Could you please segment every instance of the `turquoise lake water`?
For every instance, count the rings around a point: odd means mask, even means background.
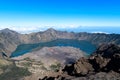
[[[10,57],[16,57],[27,53],[32,51],[37,48],[47,47],[60,46],[61,47],[62,46],[66,47],[64,46],[68,46],[78,48],[83,51],[87,53],[88,54],[90,54],[96,50],[96,46],[92,44],[89,42],[81,40],[82,41],[77,40],[65,39],[57,39],[59,40],[54,40],[49,42],[45,42],[34,44],[23,44],[19,45],[16,49],[12,54]]]

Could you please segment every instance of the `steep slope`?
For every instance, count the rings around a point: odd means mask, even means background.
[[[1,30],[0,33],[0,52],[4,52],[5,53],[9,56],[11,55],[11,52],[15,50],[17,46],[21,43],[20,38],[19,39],[20,34],[14,31],[7,29],[3,29],[5,30]]]
[[[50,77],[46,77],[41,80],[69,80],[67,79],[72,80],[99,80],[97,79],[102,80],[115,80],[120,79],[120,47],[116,46],[118,45],[111,44],[105,45],[107,44],[104,44],[98,48],[96,52],[87,59],[88,58],[81,58],[77,61],[74,63],[70,65],[67,65],[63,68],[62,73],[57,74],[56,72],[57,75],[53,75]]]
[[[104,43],[111,43],[120,44],[120,35],[118,34],[111,34],[97,33],[79,33],[78,36],[79,34],[78,39],[79,40],[86,40],[91,42],[92,43],[97,45],[97,46]]]
[[[23,80],[24,77],[29,76],[32,74],[27,70],[29,69],[21,67],[16,66],[16,65],[13,60],[6,58],[8,59],[0,59],[0,80]]]
[[[104,43],[115,43],[119,45],[120,43],[120,35],[118,34],[101,34],[97,33],[99,34],[93,33],[77,33],[62,31],[58,31],[51,28],[47,30],[46,31],[34,33],[28,34],[20,34],[14,31],[7,29],[1,30],[0,33],[0,51],[5,53],[9,56],[10,56],[12,52],[16,49],[18,45],[23,44],[29,44],[42,42],[46,42],[58,39],[69,39],[84,40],[88,41],[98,46],[99,44]]]
[[[58,31],[51,28],[47,30],[42,32],[33,33],[29,34],[25,34],[24,36],[24,33],[21,37],[21,41],[25,43],[34,43],[45,42],[58,39],[77,39],[77,38],[74,33],[70,33],[63,31]]]

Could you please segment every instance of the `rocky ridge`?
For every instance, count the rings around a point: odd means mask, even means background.
[[[103,34],[97,33],[98,34],[94,33],[89,33],[83,32],[77,33],[62,31],[58,31],[51,28],[47,30],[46,31],[33,33],[27,34],[21,34],[16,32],[9,29],[5,29],[0,31],[0,52],[3,52],[9,57],[14,50],[16,49],[18,45],[23,44],[29,44],[42,42],[46,42],[58,39],[72,39],[81,40],[85,40],[97,45],[97,46],[101,43],[113,43],[120,44],[120,35],[118,34],[105,34],[101,33]]]
[[[56,75],[48,76],[45,77],[41,80],[99,80],[97,79],[102,80],[119,80],[120,78],[120,47],[116,45],[112,44],[107,44],[109,45],[104,44],[102,45],[97,49],[95,53],[94,53],[88,58],[80,58],[79,60],[72,64],[67,65],[63,68],[61,73],[58,74],[60,75]]]

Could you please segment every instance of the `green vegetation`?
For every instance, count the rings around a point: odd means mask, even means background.
[[[28,57],[23,59],[26,61],[22,62],[21,61],[21,65],[25,67],[30,67],[34,64],[35,65],[42,65],[44,64],[40,61],[36,61],[33,59],[31,59]]]
[[[1,66],[0,69],[4,70],[3,71],[2,75],[1,73],[0,76],[0,80],[18,80],[25,76],[28,76],[32,74],[27,70],[29,69],[25,68],[21,68],[14,65],[9,65],[5,66]]]
[[[27,57],[23,59],[27,61],[33,62],[36,60],[32,59],[29,59],[31,58]]]
[[[22,62],[21,65],[27,68],[32,66],[32,63],[30,62]]]
[[[41,61],[37,61],[33,63],[36,65],[44,65]]]
[[[55,71],[55,72],[59,70],[61,66],[60,62],[59,64],[58,62],[55,66],[54,64],[50,66],[51,70]]]

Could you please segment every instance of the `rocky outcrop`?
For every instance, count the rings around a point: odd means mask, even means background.
[[[94,69],[87,59],[86,59],[83,57],[81,58],[75,63],[71,65],[66,65],[64,69],[63,70],[63,71],[68,73],[70,75],[79,76],[83,76],[94,70]]]
[[[104,44],[100,46],[88,59],[84,58],[80,58],[79,60],[74,63],[70,65],[66,65],[63,70],[63,74],[59,74],[59,77],[53,77],[55,76],[45,78],[41,80],[50,80],[51,77],[51,80],[68,80],[66,79],[75,80],[99,80],[97,79],[102,80],[104,79],[109,80],[114,80],[118,79],[118,80],[120,79],[119,75],[120,77],[120,47],[116,45],[112,44]]]
[[[77,77],[66,75],[59,75],[55,77],[51,76],[53,77],[47,77],[47,76],[42,79],[38,79],[41,80],[119,80],[120,78],[120,74],[112,71],[107,73],[103,72],[100,72],[93,74],[85,76]]]
[[[120,47],[116,45],[112,44],[107,45],[103,44],[105,45],[100,46],[98,49],[90,58],[91,63],[94,63],[98,65],[97,69],[95,70],[100,71],[98,70],[107,71],[108,72],[112,70],[115,71],[119,72],[120,66]]]

